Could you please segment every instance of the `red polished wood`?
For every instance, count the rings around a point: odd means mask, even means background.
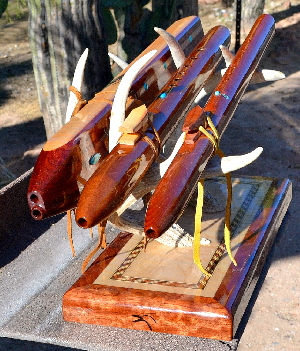
[[[135,186],[156,159],[157,153],[154,147],[143,138],[133,146],[122,145],[118,144],[104,160],[86,184],[80,196],[76,213],[77,224],[85,228],[92,227],[106,219],[119,208],[132,191]],[[221,25],[210,30],[185,61],[182,66],[160,92],[159,96],[148,108],[148,115],[156,131],[162,146],[188,110],[207,79],[217,66],[221,58],[220,45],[228,46],[230,37],[229,30]],[[145,134],[158,149],[157,136],[150,130]]]
[[[261,58],[266,47],[274,33],[274,19],[269,15],[263,15],[258,18],[249,34],[215,90],[211,95],[203,110],[199,109],[195,112],[191,111],[191,115],[195,120],[195,113],[199,113],[198,121],[192,123],[190,127],[184,127],[197,139],[196,135],[200,138],[193,143],[184,143],[157,187],[149,202],[145,219],[145,232],[148,237],[156,238],[165,232],[179,218],[186,206],[194,190],[209,159],[213,155],[214,149],[212,144],[198,129],[205,119],[205,115],[209,115],[217,129],[220,137],[223,134]],[[211,131],[209,127],[207,129]]]
[[[69,290],[63,297],[63,318],[68,321],[119,327],[183,335],[195,336],[212,337],[212,329],[219,339],[228,340],[232,339],[232,318],[230,314],[219,302],[212,298],[197,297],[185,295],[143,290],[92,284],[99,275],[115,257],[133,235],[128,233],[121,233],[98,258],[90,268]],[[139,323],[133,322],[140,316],[152,316],[153,320],[146,318],[148,323]],[[195,308],[199,303],[199,307]]]
[[[57,133],[46,143],[35,165],[28,190],[28,202],[33,218],[40,219],[63,212],[69,209],[76,207],[82,186],[78,180],[88,179],[108,153],[107,148],[108,139],[107,135],[111,106],[115,92],[122,77],[128,68],[126,68],[113,80],[111,84],[99,93],[85,106]],[[131,94],[134,98],[129,101],[127,113],[135,106],[135,98],[148,106],[157,94],[160,86],[165,84],[176,70],[167,45],[162,38],[157,38],[135,61],[146,53],[152,50],[157,50],[157,53],[136,78],[132,87]],[[178,40],[186,55],[190,55],[196,44],[203,38],[203,31],[199,17],[192,16],[175,22],[167,29]],[[99,163],[93,166],[89,164],[89,158],[98,153],[102,155]]]
[[[250,298],[260,273],[267,258],[269,251],[272,246],[278,231],[292,198],[292,183],[287,179],[280,180],[274,180],[266,196],[266,200],[258,210],[255,217],[246,234],[242,244],[235,256],[236,262],[247,263],[236,266],[231,264],[222,281],[214,297],[218,301],[228,310],[230,310],[235,317],[235,324],[233,331],[235,332],[242,317],[244,311],[242,307]]]
[[[222,280],[214,296],[209,297],[170,293],[122,287],[94,284],[95,280],[114,259],[118,257],[118,253],[131,240],[132,234],[122,232],[97,259],[75,284],[66,292],[63,298],[63,318],[67,321],[125,328],[225,340],[232,340],[250,298],[266,258],[291,199],[291,183],[287,180],[273,180],[265,197],[257,208],[257,212],[235,256],[239,263],[238,267],[231,265]]]

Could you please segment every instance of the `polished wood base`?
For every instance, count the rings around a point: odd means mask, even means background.
[[[224,340],[231,340],[238,326],[252,293],[266,258],[291,199],[291,184],[289,180],[276,180],[268,178],[253,177],[234,179],[233,185],[232,224],[232,251],[239,266],[234,266],[227,255],[222,241],[223,221],[223,214],[206,214],[203,219],[202,237],[208,238],[209,245],[201,247],[201,259],[206,269],[212,273],[211,277],[204,276],[193,263],[192,254],[192,247],[170,247],[153,240],[143,250],[143,238],[127,233],[120,233],[116,238],[74,285],[63,296],[63,316],[66,321],[102,325]],[[186,210],[179,224],[186,229],[193,224],[188,212],[194,212],[191,208]],[[219,178],[218,183],[222,184],[223,180]]]

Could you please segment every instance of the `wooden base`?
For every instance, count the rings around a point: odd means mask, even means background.
[[[193,263],[192,254],[192,247],[170,247],[153,240],[148,245],[146,251],[143,250],[143,238],[127,233],[120,233],[117,237],[73,286],[66,293],[63,298],[63,316],[66,321],[93,324],[184,335],[225,340],[231,340],[236,330],[253,291],[258,277],[291,199],[291,184],[289,180],[277,180],[256,177],[235,179],[233,183],[232,228],[232,251],[239,266],[234,266],[227,255],[222,243],[223,221],[223,214],[204,215],[202,236],[208,239],[211,244],[201,247],[201,261],[212,274],[211,278],[204,276]],[[193,224],[193,220],[187,218],[181,226]],[[183,217],[188,216],[189,209]]]

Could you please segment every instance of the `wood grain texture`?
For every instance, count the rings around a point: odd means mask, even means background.
[[[157,157],[160,149],[165,143],[191,106],[206,81],[216,68],[222,57],[221,54],[220,45],[228,46],[230,38],[229,30],[222,26],[216,26],[209,31],[186,59],[181,68],[177,71],[160,91],[157,97],[148,107],[147,117],[152,120],[153,127],[149,124],[149,128],[145,134],[147,139],[143,138],[131,148],[118,144],[103,161],[84,187],[79,200],[76,215],[76,220],[78,225],[85,228],[91,227],[106,219],[116,211],[129,195]]]
[[[291,199],[291,184],[289,180],[268,180],[269,186],[264,186],[264,194],[255,206],[254,216],[246,231],[236,252],[235,257],[238,262],[238,268],[229,263],[229,268],[225,272],[215,293],[206,297],[201,288],[192,294],[176,293],[160,291],[158,286],[152,285],[148,290],[146,284],[143,289],[134,288],[134,284],[125,282],[122,286],[97,284],[95,282],[120,255],[123,249],[128,253],[128,248],[134,235],[127,233],[121,233],[117,237],[73,286],[66,293],[63,298],[63,318],[68,321],[159,332],[226,340],[231,340],[249,300],[265,260]],[[256,182],[263,182],[264,178],[259,178]]]
[[[231,310],[235,317],[234,332],[236,331],[239,323],[243,315],[245,308],[250,298],[269,252],[292,198],[292,184],[287,178],[281,181],[274,180],[268,192],[262,205],[257,211],[255,218],[247,232],[240,248],[235,257],[238,262],[244,260],[246,264],[236,267],[231,264],[215,296],[216,299],[226,307],[226,309]]]
[[[83,178],[87,180],[99,165],[101,161],[107,154],[107,131],[109,124],[110,111],[115,92],[121,79],[128,67],[118,75],[105,89],[100,92],[65,125],[46,143],[38,159],[32,175],[28,191],[28,202],[33,219],[43,219],[76,207],[82,184],[76,180]],[[167,82],[176,70],[167,45],[162,38],[157,38],[135,61],[148,52],[155,49],[157,53],[153,59],[137,77],[133,84],[131,94],[135,97],[128,100],[127,113],[130,113],[131,109],[136,107],[135,100],[140,100],[148,106],[161,87]],[[189,55],[196,45],[203,37],[203,31],[199,17],[192,16],[176,22],[167,29],[178,39],[186,55]],[[100,160],[97,164],[90,164],[90,159],[97,154],[101,155]]]
[[[216,328],[216,332],[225,340],[229,340],[232,333],[231,318],[227,310],[213,298],[202,298],[184,295],[135,289],[131,289],[93,284],[95,279],[118,253],[121,248],[131,238],[132,234],[121,233],[100,256],[97,261],[64,296],[63,303],[63,318],[68,321],[88,323],[150,331],[187,335],[199,336],[199,334],[209,337],[211,328]],[[195,310],[195,306],[201,301],[202,306]],[[145,321],[136,322],[141,316]],[[216,327],[216,318],[219,323]]]
[[[211,158],[216,148],[208,138],[199,130],[199,126],[206,120],[207,116],[211,119],[218,132],[219,137],[221,137],[230,121],[235,110],[262,56],[265,49],[274,33],[274,19],[269,15],[262,15],[257,20],[251,31],[222,78],[220,82],[212,93],[210,97],[202,110],[197,108],[198,118],[196,122],[191,121],[196,117],[192,114],[188,115],[188,120],[193,122],[188,129],[186,123],[183,130],[188,130],[192,135],[193,144],[189,142],[183,144],[163,177],[156,188],[153,195],[150,200],[145,219],[144,231],[148,237],[156,238],[170,228],[173,223],[177,220],[187,205],[195,189],[208,160]],[[204,127],[210,134],[214,135],[213,130],[206,123]],[[160,216],[163,210],[165,216]]]

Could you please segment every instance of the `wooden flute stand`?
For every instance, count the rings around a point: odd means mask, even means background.
[[[120,233],[82,276],[63,296],[63,316],[66,321],[134,329],[224,340],[232,339],[253,291],[259,275],[291,199],[291,184],[289,180],[276,180],[268,178],[253,177],[233,179],[232,227],[232,250],[238,266],[234,266],[227,255],[222,241],[223,235],[223,214],[204,214],[202,224],[202,235],[211,244],[201,247],[201,260],[208,271],[212,273],[211,277],[204,276],[193,263],[192,254],[192,247],[172,247],[164,245],[155,240],[150,242],[144,252],[142,238],[128,233]],[[188,211],[195,212],[187,209],[182,217],[189,216]],[[184,222],[194,222],[188,218]],[[225,182],[219,178],[218,182]]]

